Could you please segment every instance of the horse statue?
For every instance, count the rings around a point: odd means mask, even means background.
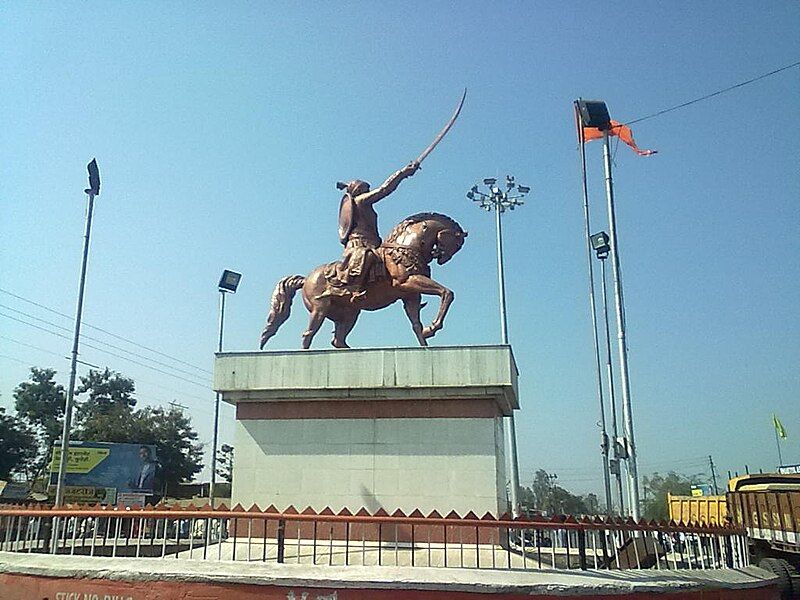
[[[430,263],[435,259],[439,265],[447,263],[461,248],[468,234],[453,218],[437,213],[419,213],[407,218],[396,226],[375,252],[380,261],[377,277],[367,283],[364,292],[351,294],[335,281],[338,261],[316,267],[308,276],[294,275],[285,277],[277,283],[271,298],[269,315],[260,340],[261,350],[290,315],[291,304],[297,290],[302,289],[303,302],[310,315],[309,325],[302,335],[302,348],[309,348],[315,335],[326,318],[335,324],[332,345],[337,348],[348,348],[346,338],[353,328],[362,310],[375,311],[401,300],[415,336],[421,346],[427,346],[427,340],[443,327],[444,320],[454,296],[452,291],[431,278]],[[423,327],[420,316],[422,295],[440,296],[440,305],[437,314],[429,326]]]

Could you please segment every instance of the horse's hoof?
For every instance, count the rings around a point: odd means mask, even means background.
[[[425,327],[422,332],[422,335],[424,339],[428,339],[434,337],[436,333],[439,330],[429,327]]]

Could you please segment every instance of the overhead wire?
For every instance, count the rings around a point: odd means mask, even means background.
[[[19,363],[27,365],[28,363],[16,357],[11,356],[3,354],[0,354],[0,358],[11,360]]]
[[[716,91],[702,96],[653,113],[648,115],[624,122],[625,125],[630,125],[654,118],[662,115],[694,104],[728,92],[777,74],[792,68],[800,66],[800,60],[791,64],[775,69],[771,71]]]
[[[100,352],[152,370],[197,386],[206,389],[210,389],[210,385],[191,380],[176,374],[133,359],[132,358],[120,355],[103,348],[94,345],[87,342],[83,342],[83,346],[96,350]],[[71,339],[67,336],[62,334],[4,313],[0,312],[0,317],[4,317],[45,332],[65,339]],[[170,369],[174,368],[170,365],[166,365],[153,360],[154,359],[146,359],[156,363]]]
[[[699,467],[707,464],[707,456],[699,456],[697,457],[688,457],[671,460],[667,460],[641,463],[641,467],[652,468],[656,468],[664,466],[673,466],[682,468],[693,467]],[[572,479],[578,477],[587,477],[594,473],[595,469],[588,467],[552,467],[545,469],[548,473],[556,474],[559,479]],[[602,476],[598,475],[598,479]]]
[[[192,399],[204,402],[213,402],[212,398],[205,398],[188,393],[184,390],[179,390],[165,386],[137,376],[136,379],[136,386],[139,387],[143,384],[146,386],[151,386],[170,393],[179,395],[181,398]],[[68,361],[69,357],[63,357],[60,353],[27,343],[4,335],[0,335],[0,339],[4,339],[23,346],[39,351],[61,357]],[[19,358],[6,355],[0,355],[5,358],[28,365],[31,361],[24,361]],[[211,408],[193,406],[194,409],[198,408],[211,414]]]
[[[33,349],[46,353],[57,356],[61,358],[69,359],[60,353],[27,343],[4,335],[0,335],[0,338],[5,339],[14,343]]]
[[[193,368],[207,374],[213,374],[209,370],[198,366],[150,347],[144,345],[125,337],[107,330],[83,321],[83,325],[130,344],[176,362]],[[70,319],[74,319],[74,315],[69,315],[30,299],[19,295],[4,289],[0,288],[0,292],[17,299],[62,317]]]
[[[157,360],[132,351],[110,343],[98,338],[84,334],[80,334],[81,338],[87,339],[104,345],[119,351],[127,353],[138,358],[152,362],[156,364],[173,370],[191,377],[198,377],[197,374],[169,365]],[[65,327],[30,314],[7,306],[0,303],[0,308],[6,309],[34,320],[68,332],[72,330]]]

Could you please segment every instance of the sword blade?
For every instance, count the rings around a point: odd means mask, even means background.
[[[458,117],[460,113],[464,103],[467,91],[466,87],[463,94],[453,115],[446,125],[439,133],[433,141],[418,157],[415,162],[420,163],[428,156],[448,132]]]

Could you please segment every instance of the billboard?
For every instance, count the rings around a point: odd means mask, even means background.
[[[155,445],[100,442],[70,441],[65,478],[65,499],[69,502],[81,502],[113,504],[123,497],[143,498],[155,492],[155,480],[158,468]],[[59,464],[61,456],[61,445],[53,447],[50,478],[50,486],[57,486]]]
[[[709,484],[691,484],[691,496],[696,497],[710,496],[714,495],[712,488]]]

